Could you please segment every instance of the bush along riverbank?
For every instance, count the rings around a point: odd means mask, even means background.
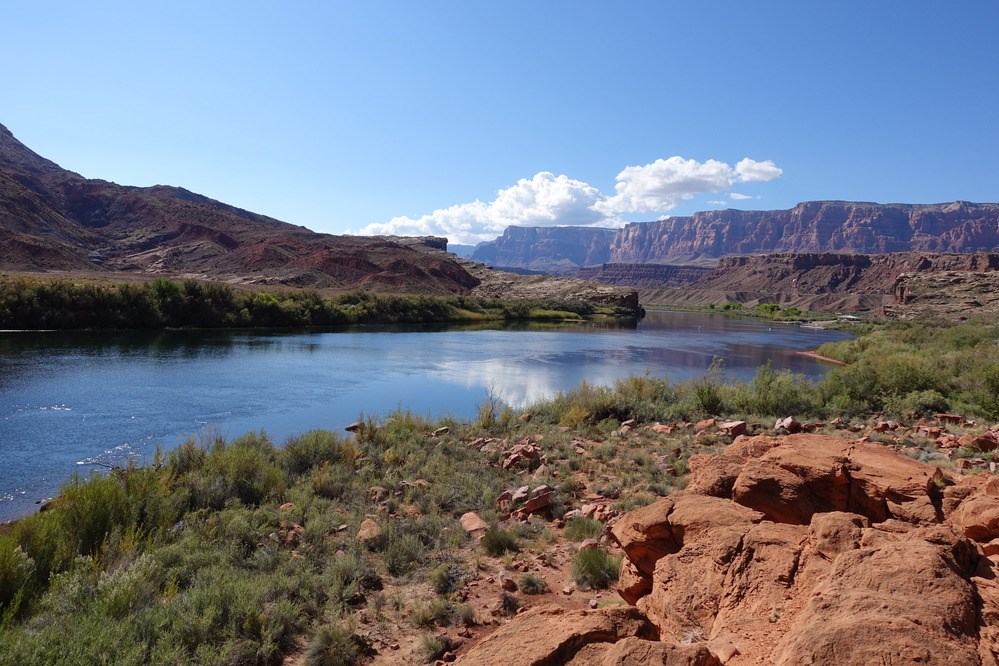
[[[0,329],[36,330],[43,329],[119,329],[291,327],[373,324],[579,319],[596,316],[639,317],[641,312],[583,302],[567,302],[555,300],[505,301],[463,296],[423,296],[389,295],[358,291],[325,297],[315,291],[288,289],[277,291],[235,289],[227,284],[186,280],[156,279],[145,283],[30,279],[0,275]]]
[[[718,453],[739,434],[809,431],[879,443],[939,468],[991,472],[999,432],[989,426],[999,419],[997,333],[994,328],[964,325],[944,329],[905,324],[823,348],[822,354],[845,361],[815,385],[764,366],[751,383],[727,383],[721,368],[691,383],[640,375],[603,388],[586,384],[518,413],[488,399],[471,422],[429,421],[404,411],[354,424],[350,435],[314,430],[276,446],[262,433],[187,443],[150,464],[72,480],[42,512],[0,527],[0,664],[184,663],[271,664],[291,659],[304,664],[423,663],[467,650],[520,609],[554,603],[577,609],[618,605],[633,580],[618,582],[622,553],[606,533],[619,516],[686,486],[691,454]]]

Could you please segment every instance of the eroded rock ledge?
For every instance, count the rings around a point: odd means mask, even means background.
[[[467,653],[460,663],[516,665],[570,663],[608,666],[631,664],[956,664],[995,666],[999,660],[999,478],[989,475],[960,475],[918,462],[882,445],[814,435],[740,437],[721,454],[691,457],[691,481],[686,489],[621,517],[611,533],[626,555],[618,591],[632,607],[570,612],[546,606],[523,614]]]

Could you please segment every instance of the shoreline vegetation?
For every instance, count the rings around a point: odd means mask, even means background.
[[[150,330],[180,328],[206,329],[328,327],[368,324],[470,323],[495,321],[557,321],[610,317],[628,319],[640,318],[642,313],[621,307],[555,299],[506,301],[459,295],[443,296],[396,295],[357,291],[325,296],[313,290],[286,288],[274,290],[235,287],[224,283],[159,278],[146,282],[123,282],[15,277],[0,274],[0,330]]]
[[[375,650],[403,649],[399,661],[433,661],[454,648],[453,631],[471,632],[495,619],[473,604],[466,587],[537,558],[557,543],[566,543],[578,588],[601,589],[616,580],[619,560],[599,549],[599,556],[575,543],[602,534],[601,522],[569,512],[598,495],[607,511],[626,513],[684,486],[691,453],[714,453],[731,441],[731,430],[691,423],[700,418],[738,419],[751,432],[773,432],[774,419],[795,416],[833,434],[833,422],[862,423],[885,418],[913,420],[948,411],[986,422],[999,420],[999,328],[969,324],[951,326],[895,323],[852,340],[823,345],[816,353],[842,363],[816,383],[763,365],[751,382],[729,383],[720,364],[698,379],[682,383],[648,375],[621,380],[608,388],[585,383],[517,414],[490,396],[472,421],[428,420],[404,411],[360,421],[349,438],[322,429],[294,436],[278,447],[261,431],[230,440],[209,437],[157,455],[154,464],[73,478],[44,510],[0,528],[0,664],[69,663],[122,663],[276,664],[292,654],[307,664],[361,664]],[[915,429],[890,443],[911,457],[943,466],[955,464]],[[509,520],[506,491],[528,483],[521,501],[544,496],[548,520]],[[519,596],[505,592],[493,614],[512,614],[546,585],[524,575]],[[469,536],[461,518],[474,511],[488,526],[480,542]],[[956,449],[955,457],[995,459],[970,445]]]

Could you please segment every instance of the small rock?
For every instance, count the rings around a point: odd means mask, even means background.
[[[511,592],[517,591],[518,587],[515,580],[511,574],[505,570],[501,570],[498,575],[500,583],[501,589]]]
[[[589,538],[581,542],[579,548],[580,551],[591,550],[597,550],[599,547],[599,542],[595,539]]]
[[[697,431],[706,431],[716,426],[717,422],[714,418],[710,418],[699,421],[695,424],[694,429]]]
[[[295,504],[290,502],[287,502],[281,505],[280,504],[279,510],[286,511],[292,510],[296,508]]]
[[[450,431],[449,427],[443,426],[433,431],[432,436],[435,437],[439,437],[443,435],[448,434]]]
[[[775,431],[784,430],[791,434],[799,433],[802,428],[801,424],[794,416],[790,416],[785,418],[777,420],[774,427]]]
[[[591,609],[595,609],[598,607],[599,603],[597,599],[593,598],[592,597],[589,601],[589,606]]]
[[[572,595],[576,590],[575,584],[569,584],[562,588],[562,595]]]
[[[363,426],[363,422],[359,421],[355,421],[344,428],[345,431],[352,432],[358,432]]]
[[[382,534],[382,531],[378,524],[373,520],[367,517],[361,524],[357,533],[356,537],[357,541],[366,542],[379,538]]]
[[[468,512],[459,517],[459,522],[464,531],[470,534],[481,534],[488,530],[488,525],[479,515],[474,512]]]
[[[747,429],[747,421],[727,421],[718,426],[720,431],[726,435],[733,438],[746,433]]]

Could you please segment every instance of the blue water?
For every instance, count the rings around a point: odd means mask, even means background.
[[[792,352],[850,337],[842,333],[701,313],[652,312],[635,327],[591,324],[470,330],[358,329],[336,332],[226,332],[176,331],[153,333],[0,333],[0,521],[32,511],[38,501],[52,496],[73,472],[93,469],[88,463],[120,464],[131,458],[147,462],[157,447],[169,448],[210,431],[231,437],[264,428],[276,443],[311,428],[341,429],[361,415],[378,415],[402,407],[427,416],[471,417],[490,391],[517,409],[586,381],[609,385],[616,379],[646,371],[678,381],[703,374],[716,355],[724,358],[727,375],[747,379],[764,362],[818,379],[827,369],[818,361]]]

